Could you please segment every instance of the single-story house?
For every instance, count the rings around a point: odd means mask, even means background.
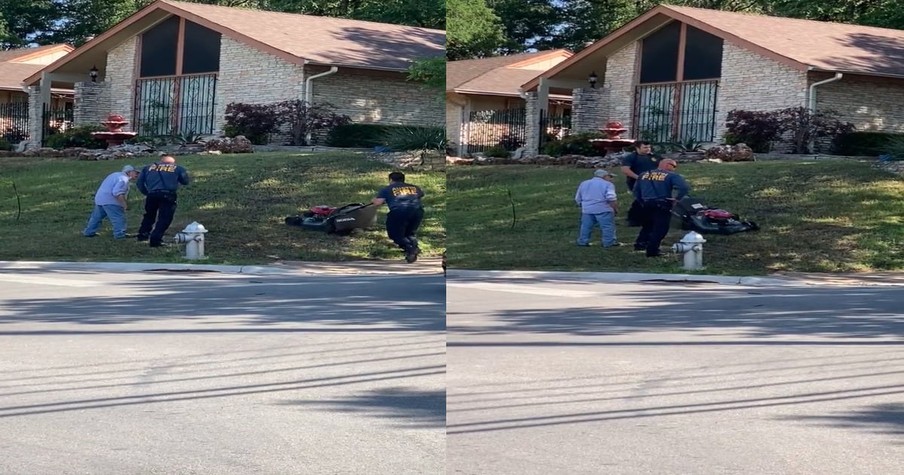
[[[572,56],[572,52],[562,49],[470,60],[451,61],[447,63],[446,92],[446,129],[453,147],[457,149],[459,155],[469,152],[481,151],[498,144],[503,135],[513,133],[523,140],[525,102],[519,90],[521,84]],[[550,115],[554,117],[565,117],[570,111],[570,95],[551,96]]]
[[[534,102],[527,109],[536,116],[546,107],[548,94],[572,94],[575,129],[586,130],[598,129],[609,120],[621,121],[632,138],[669,139],[674,136],[706,142],[722,140],[728,112],[735,109],[763,111],[802,106],[816,111],[833,109],[860,131],[904,132],[904,31],[898,30],[667,5],[656,6],[599,41],[521,86]],[[588,77],[595,73],[602,88],[587,88]],[[538,142],[534,132],[528,148],[534,151]]]
[[[11,142],[16,143],[27,137],[29,128],[28,99],[28,94],[22,86],[22,81],[47,65],[71,52],[75,48],[65,44],[56,44],[37,47],[15,49],[0,51],[0,136]],[[51,100],[52,110],[57,111],[72,108],[73,90],[56,88],[51,91]]]
[[[165,0],[157,0],[23,81],[31,89],[33,112],[49,101],[49,87],[70,87],[75,89],[75,125],[98,124],[110,113],[120,114],[130,123],[126,128],[142,135],[199,134],[219,134],[224,130],[226,106],[231,103],[268,103],[299,99],[315,103],[332,103],[340,113],[349,115],[353,122],[409,125],[442,124],[442,104],[424,86],[407,80],[407,71],[413,60],[444,55],[445,31],[416,27]]]

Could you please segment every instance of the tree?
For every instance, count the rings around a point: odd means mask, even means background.
[[[505,38],[505,44],[499,49],[502,54],[512,54],[524,52],[539,45],[540,46],[551,43],[555,35],[557,27],[560,23],[563,10],[562,3],[554,0],[487,0],[487,4],[501,20]]]
[[[484,0],[447,0],[447,59],[452,60],[478,58],[490,56],[503,45],[504,41],[502,26],[498,16],[489,8]]]

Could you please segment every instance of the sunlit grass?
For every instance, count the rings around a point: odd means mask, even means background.
[[[188,169],[195,182],[180,193],[176,217],[169,231],[170,236],[195,220],[208,228],[206,251],[209,263],[262,264],[280,260],[340,261],[362,259],[400,258],[401,254],[386,236],[382,226],[385,219],[385,207],[380,210],[378,227],[345,238],[286,226],[283,219],[317,205],[337,206],[354,202],[368,202],[386,182],[390,166],[351,154],[256,153],[251,155],[195,156],[179,157],[179,163]],[[0,254],[0,260],[25,260],[182,261],[179,248],[151,249],[132,240],[113,241],[106,223],[99,238],[87,239],[80,236],[93,204],[93,196],[100,181],[108,174],[129,163],[139,167],[151,162],[152,158],[123,161],[77,161],[54,159],[2,158],[0,162]],[[421,186],[427,194],[425,201],[426,214],[420,235],[424,256],[436,256],[445,249],[445,174],[441,172],[406,173],[410,181]],[[133,188],[127,214],[130,232],[136,232],[143,213],[143,197]],[[22,209],[17,222],[18,204],[12,186],[14,182],[18,191]]]
[[[762,225],[762,230],[728,236],[706,235],[704,259],[709,274],[761,275],[777,271],[832,272],[904,269],[904,229],[901,225],[904,214],[904,178],[873,168],[869,162],[845,161],[772,161],[725,164],[702,163],[682,165],[681,171],[693,187],[693,193],[709,205],[724,208]],[[590,176],[590,170],[552,167],[508,166],[453,167],[449,172],[450,207],[447,220],[449,266],[455,268],[654,272],[682,272],[678,258],[652,261],[626,247],[605,250],[599,247],[579,248],[574,245],[578,229],[579,211],[572,200],[578,183]],[[617,220],[619,240],[632,244],[638,229],[625,226],[623,218],[632,198],[627,193],[622,177],[616,180],[622,214]],[[674,225],[664,244],[676,242],[685,233]],[[514,203],[514,219],[509,193]]]

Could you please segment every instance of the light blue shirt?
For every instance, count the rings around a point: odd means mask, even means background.
[[[127,173],[120,172],[114,172],[107,176],[102,182],[95,195],[95,204],[100,206],[111,205],[115,205],[122,206],[116,197],[121,195],[127,197],[130,187],[130,179]]]
[[[617,197],[614,184],[602,178],[594,177],[583,182],[579,185],[575,198],[575,202],[580,205],[583,214],[597,214],[614,211],[608,202],[617,200]]]

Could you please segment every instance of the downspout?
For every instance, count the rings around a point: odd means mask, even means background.
[[[836,72],[834,77],[811,84],[809,88],[808,102],[809,100],[808,109],[811,114],[815,114],[817,102],[816,99],[816,87],[822,85],[842,80],[843,74],[839,72]],[[808,148],[812,153],[815,149],[815,139],[811,137],[808,144]]]
[[[315,79],[333,74],[338,71],[338,66],[332,66],[328,71],[308,77],[305,81],[305,99],[306,105],[310,106],[313,97],[312,82]],[[306,135],[305,139],[307,144],[311,144],[311,132],[309,131]]]

